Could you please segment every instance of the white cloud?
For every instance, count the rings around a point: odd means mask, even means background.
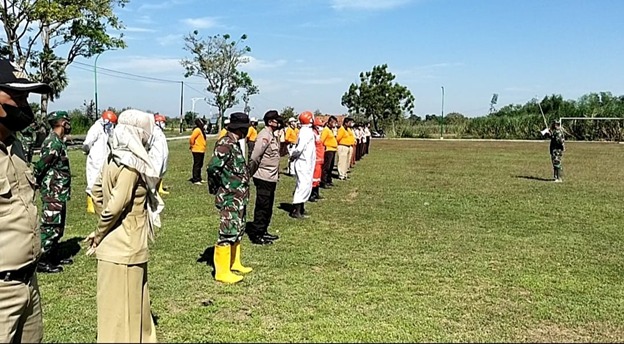
[[[201,18],[188,18],[181,20],[181,22],[190,27],[194,29],[202,29],[211,28],[219,26],[217,19],[212,17],[203,17]]]
[[[144,15],[140,16],[133,19],[138,23],[143,24],[153,24],[155,23],[150,16],[146,15]]]
[[[170,34],[163,36],[159,37],[156,39],[159,44],[163,46],[166,46],[176,44],[180,46],[181,47],[184,45],[183,40],[183,35],[181,34]]]
[[[331,7],[336,10],[383,10],[390,9],[402,6],[412,1],[413,0],[332,0],[331,3],[332,3]]]
[[[343,82],[343,78],[334,77],[330,77],[328,78],[324,78],[308,79],[306,78],[294,80],[293,81],[301,84],[310,85],[326,85],[337,84]]]
[[[258,59],[251,56],[247,56],[249,62],[241,66],[241,70],[242,69],[249,71],[255,71],[259,70],[276,68],[281,67],[287,64],[287,60],[280,59],[273,61],[267,61]]]
[[[118,60],[118,61],[108,63],[102,67],[110,69],[119,70],[136,74],[143,75],[147,73],[158,74],[177,72],[183,73],[183,68],[180,63],[180,60],[176,58],[164,58],[140,56],[135,56]],[[158,75],[144,75],[146,76],[159,77]],[[180,79],[182,79],[182,74],[180,74]]]
[[[136,27],[132,27],[128,26],[130,27],[125,27],[122,31],[128,32],[147,33],[151,33],[156,32],[156,30],[148,28]]]
[[[175,6],[178,5],[191,3],[194,0],[167,0],[160,2],[155,2],[151,0],[151,3],[141,5],[138,9],[138,11],[151,10],[161,10],[170,8]]]

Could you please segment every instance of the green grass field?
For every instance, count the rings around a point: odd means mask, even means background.
[[[321,190],[326,200],[306,206],[312,218],[302,221],[291,220],[278,204],[291,201],[295,180],[283,176],[278,186],[272,230],[282,237],[275,245],[259,247],[243,241],[243,263],[256,269],[237,285],[221,285],[212,279],[212,268],[196,259],[216,241],[218,220],[213,197],[202,187],[189,184],[191,157],[185,140],[170,142],[170,167],[164,182],[170,189],[157,240],[152,247],[149,274],[152,309],[158,320],[159,341],[260,342],[306,342],[525,341],[624,341],[624,236],[622,232],[624,200],[624,146],[613,144],[569,143],[564,158],[565,183],[557,184],[547,181],[552,177],[547,143],[405,141],[373,140],[372,153],[356,165],[350,181],[337,181],[333,190]],[[39,276],[44,305],[45,342],[91,342],[96,340],[96,262],[81,250],[63,274]],[[95,227],[96,217],[85,214],[84,177],[85,157],[78,151],[71,152],[75,192],[70,204],[65,239],[72,248]]]

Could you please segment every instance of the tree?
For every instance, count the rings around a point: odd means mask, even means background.
[[[280,112],[282,118],[286,121],[290,118],[295,118],[296,116],[296,114],[293,107],[287,106]]]
[[[184,116],[184,121],[187,126],[193,126],[198,114],[195,112],[187,111]]]
[[[396,78],[392,73],[388,72],[386,64],[379,66],[374,66],[372,71],[364,72],[360,72],[360,84],[351,84],[348,91],[343,95],[341,104],[349,109],[349,113],[360,113],[373,120],[375,130],[378,131],[378,126],[380,121],[391,121],[392,123],[403,118],[405,113],[413,114],[414,104],[415,100],[408,88],[392,81]]]
[[[98,115],[95,108],[95,102],[92,100],[84,100],[83,105],[83,112],[86,117],[93,121],[95,121],[98,119]]]
[[[251,81],[250,80],[247,84],[248,86],[244,88],[242,97],[244,104],[244,111],[247,115],[251,113],[251,107],[249,106],[250,96],[254,95],[259,93],[259,89],[257,86],[253,85]]]
[[[115,7],[124,7],[129,0],[4,0],[0,5],[0,18],[4,25],[5,37],[0,40],[4,46],[2,51],[24,69],[28,66],[34,69],[33,76],[36,80],[50,84],[53,94],[41,96],[41,112],[47,113],[48,100],[58,98],[68,83],[65,70],[78,56],[88,58],[108,50],[126,47],[122,33],[117,38],[106,33],[109,28],[117,30],[123,29],[123,25],[113,11]],[[64,53],[64,59],[59,55]]]
[[[320,116],[324,115],[323,114],[318,108],[317,110],[315,110],[313,114],[315,117]]]
[[[252,50],[247,46],[242,46],[247,37],[244,33],[238,41],[230,40],[231,36],[229,34],[210,36],[206,39],[199,36],[199,32],[196,30],[184,37],[185,44],[184,49],[191,54],[191,58],[186,58],[180,61],[182,65],[186,70],[185,77],[196,76],[204,78],[208,82],[207,91],[214,95],[214,99],[209,100],[209,104],[218,108],[218,127],[220,131],[223,126],[223,116],[227,110],[240,102],[237,97],[240,90],[244,90],[249,97],[258,88],[253,85],[251,77],[245,72],[238,70],[240,66],[250,61],[246,55]]]

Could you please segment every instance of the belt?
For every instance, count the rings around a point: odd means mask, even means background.
[[[34,262],[20,269],[12,271],[4,271],[0,272],[0,280],[7,282],[16,281],[28,284],[35,272],[36,268],[36,262]]]

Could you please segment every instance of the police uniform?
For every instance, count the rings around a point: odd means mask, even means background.
[[[274,131],[268,125],[268,121],[275,120],[281,123],[283,120],[275,110],[267,112],[264,117],[265,126],[263,130],[258,134],[254,148],[249,160],[249,164],[250,174],[253,175],[253,181],[256,188],[256,196],[253,221],[248,228],[248,235],[251,242],[255,244],[270,244],[273,240],[277,240],[279,236],[269,234],[268,229],[272,218],[276,187],[278,183],[280,158],[283,155],[280,150],[280,142]]]
[[[23,118],[25,113],[30,113],[31,121],[35,119],[27,103],[20,108],[12,107],[2,104],[3,111],[7,114],[0,119],[0,125],[13,133],[7,137],[0,136],[0,317],[0,342],[4,343],[19,342],[38,343],[43,340],[43,325],[41,307],[41,299],[37,282],[36,265],[41,251],[39,231],[37,227],[37,209],[35,205],[35,180],[28,166],[26,155],[21,143],[14,137],[15,133],[26,128],[29,123],[17,122],[16,112],[20,112]],[[24,73],[8,60],[0,60],[0,89],[7,88],[15,92],[51,93],[49,85],[30,82]]]

